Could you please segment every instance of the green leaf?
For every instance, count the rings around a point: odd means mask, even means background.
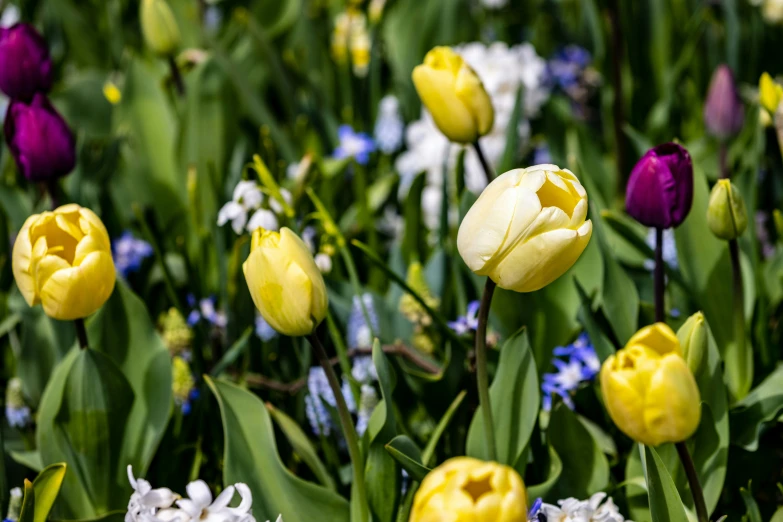
[[[427,230],[424,224],[423,220],[421,199],[426,179],[425,173],[422,173],[414,178],[405,201],[403,214],[405,225],[402,243],[402,251],[407,264],[420,259],[425,250]]]
[[[689,520],[679,494],[669,473],[655,449],[645,446],[641,446],[644,455],[643,462],[648,492],[652,522],[683,522]]]
[[[34,471],[39,472],[44,468],[44,466],[41,460],[41,456],[39,451],[35,450],[36,451],[11,451],[10,454],[12,459],[19,464],[25,466]]]
[[[276,408],[270,403],[266,403],[266,407],[272,418],[284,434],[291,445],[294,451],[311,470],[317,479],[323,486],[332,491],[336,491],[336,487],[334,482],[326,467],[318,456],[317,452],[304,432],[300,427],[297,422],[280,410]]]
[[[314,520],[327,520],[337,522],[349,522],[349,506],[346,500],[326,488],[303,480],[290,473],[279,458],[271,419],[262,401],[250,392],[230,383],[205,377],[207,383],[217,399],[220,409],[225,439],[224,452],[224,483],[228,485],[238,482],[246,483],[252,492],[254,516],[259,520],[275,520],[281,513],[286,522],[310,522]]]
[[[559,456],[550,443],[547,447],[548,453],[549,466],[546,480],[539,484],[535,484],[528,487],[528,498],[533,501],[538,498],[546,498],[549,493],[561,477],[563,469],[563,464]]]
[[[552,412],[547,431],[548,440],[562,462],[562,468],[567,471],[562,474],[553,490],[553,494],[558,498],[574,497],[579,498],[586,498],[599,491],[603,490],[609,483],[609,465],[606,457],[597,443],[575,414],[562,403],[559,403]]]
[[[373,362],[375,366],[381,390],[382,398],[373,412],[369,422],[368,431],[370,443],[367,456],[365,474],[368,502],[376,522],[393,522],[397,503],[399,495],[401,475],[396,462],[386,450],[385,446],[397,436],[397,428],[393,410],[392,393],[394,376],[391,368],[377,338],[373,345]]]
[[[730,413],[731,428],[731,437],[733,443],[742,447],[748,451],[756,451],[758,447],[758,440],[764,425],[778,418],[783,410],[783,365],[780,365],[743,399],[734,405]]]
[[[501,351],[496,373],[490,387],[490,395],[498,454],[497,459],[500,463],[516,467],[532,433],[540,403],[539,386],[535,363],[529,343],[526,329],[522,329],[504,342]],[[482,414],[480,406],[474,414],[468,433],[466,448],[467,455],[484,460],[489,460]],[[524,467],[524,463],[518,464]]]
[[[54,503],[58,496],[66,473],[67,467],[66,463],[58,463],[49,466],[42,470],[33,482],[33,487],[35,494],[35,515],[32,522],[45,522],[47,519]]]
[[[136,399],[127,413],[127,424],[121,456],[122,466],[132,465],[137,476],[144,476],[166,429],[172,410],[172,384],[170,355],[148,314],[145,304],[124,282],[118,281],[111,297],[87,325],[90,346],[108,356],[117,364],[132,388]]]
[[[91,519],[71,520],[66,520],[50,519],[50,522],[124,522],[125,516],[128,510],[115,510]]]
[[[239,356],[245,352],[248,346],[250,337],[253,332],[253,327],[248,327],[239,339],[236,340],[229,349],[225,352],[221,358],[215,365],[209,374],[214,377],[218,377],[230,366],[234,363]]]
[[[434,454],[437,445],[441,437],[450,423],[454,415],[459,408],[467,394],[467,391],[462,391],[457,396],[446,411],[433,432],[422,453],[422,463],[427,467]]]
[[[35,522],[35,494],[33,484],[28,480],[24,478],[24,490],[22,504],[18,522]]]
[[[592,301],[578,280],[575,277],[574,282],[581,301],[581,307],[579,313],[580,321],[585,328],[595,350],[596,354],[602,362],[615,353],[615,348],[601,327],[595,313],[592,308]]]
[[[761,514],[758,506],[750,490],[750,484],[747,489],[745,488],[740,488],[740,493],[743,500],[745,504],[747,512],[746,516],[747,516],[749,522],[762,522]]]
[[[407,471],[414,480],[421,481],[426,475],[431,470],[422,464],[422,457],[421,450],[410,437],[403,435],[398,435],[385,446],[386,451]]]

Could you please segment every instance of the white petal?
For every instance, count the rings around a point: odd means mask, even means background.
[[[257,229],[262,228],[266,230],[277,231],[279,228],[278,219],[272,211],[265,209],[258,209],[252,216],[248,222],[246,227],[247,231],[251,233]]]
[[[235,490],[234,486],[229,486],[224,490],[222,491],[211,505],[210,504],[209,510],[216,513],[221,511],[228,506],[234,496]]]
[[[140,503],[146,507],[155,508],[169,508],[177,498],[177,495],[167,488],[158,488],[148,492],[140,499]]]
[[[217,222],[218,226],[223,226],[229,221],[234,219],[238,216],[246,213],[243,207],[238,203],[234,201],[229,201],[219,210]]]
[[[236,483],[235,487],[241,498],[240,505],[235,508],[231,508],[231,511],[238,515],[243,515],[250,511],[253,501],[252,497],[252,493],[247,485],[243,483]]]
[[[212,502],[212,495],[208,486],[203,480],[196,480],[196,481],[189,483],[186,487],[187,494],[194,503],[204,508],[209,506]]]
[[[185,513],[191,518],[194,518],[198,519],[206,505],[202,505],[193,501],[189,499],[179,499],[176,503],[181,509]]]

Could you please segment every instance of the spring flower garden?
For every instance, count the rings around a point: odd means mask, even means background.
[[[783,522],[783,59],[783,0],[103,0],[0,0],[0,353],[0,515],[11,522]]]

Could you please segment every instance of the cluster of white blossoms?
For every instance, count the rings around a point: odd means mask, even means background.
[[[549,97],[549,89],[546,82],[546,62],[529,43],[511,46],[499,41],[488,45],[478,42],[472,42],[454,48],[474,70],[482,81],[492,101],[495,113],[494,126],[490,133],[480,138],[480,144],[490,165],[497,170],[506,146],[507,129],[512,119],[520,89],[524,106],[516,130],[519,151],[524,148],[530,133],[529,120],[536,117]],[[407,150],[398,157],[395,165],[402,178],[401,188],[404,196],[414,176],[426,171],[427,180],[422,199],[425,223],[431,229],[437,228],[440,219],[445,173],[454,171],[461,146],[450,142],[436,127],[429,113],[423,108],[421,118],[407,126],[406,139]],[[486,185],[486,178],[478,158],[472,147],[467,147],[465,157],[465,186],[474,193],[480,193]]]
[[[749,0],[752,5],[760,7],[764,20],[768,23],[774,25],[783,23],[783,0]]]
[[[235,234],[241,234],[245,230],[250,233],[259,228],[263,228],[267,230],[278,230],[279,226],[277,216],[283,212],[282,204],[274,198],[268,198],[269,209],[263,208],[265,198],[257,182],[243,180],[238,183],[233,192],[232,200],[228,202],[219,210],[217,222],[218,226],[222,226],[230,222]],[[291,192],[281,188],[280,193],[283,199],[290,204],[292,200]]]
[[[128,505],[125,522],[255,522],[252,512],[252,494],[246,484],[238,483],[223,490],[214,500],[211,492],[205,481],[199,480],[190,483],[185,487],[189,498],[184,498],[167,488],[153,489],[150,483],[144,479],[133,477],[132,467],[128,465],[128,477],[133,490]],[[237,492],[242,500],[237,507],[228,507]],[[277,522],[283,522],[281,516]]]
[[[543,513],[546,517],[547,522],[626,522],[624,518],[611,498],[606,499],[606,502],[603,502],[606,497],[606,493],[601,492],[593,495],[587,500],[581,501],[574,498],[570,498],[558,501],[558,506],[544,503],[541,507],[540,513]]]

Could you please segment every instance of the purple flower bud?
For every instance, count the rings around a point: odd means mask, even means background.
[[[0,28],[0,88],[9,98],[26,101],[30,101],[36,92],[46,92],[51,84],[52,64],[45,41],[31,25],[25,24],[16,24],[9,28]]]
[[[711,80],[704,108],[704,120],[707,132],[714,137],[723,140],[729,139],[739,133],[744,123],[744,107],[738,93],[731,69],[725,64],[719,66],[715,71]]]
[[[649,150],[638,162],[632,170],[626,191],[626,210],[635,219],[648,227],[669,228],[678,226],[685,220],[691,208],[693,196],[693,171],[691,158],[687,150],[675,143],[666,143]]]
[[[45,95],[39,93],[35,95],[29,104],[19,101],[14,101],[9,105],[4,127],[6,142],[22,174],[30,181],[42,181],[67,175],[74,167],[76,160],[75,142],[67,124],[51,105]]]

